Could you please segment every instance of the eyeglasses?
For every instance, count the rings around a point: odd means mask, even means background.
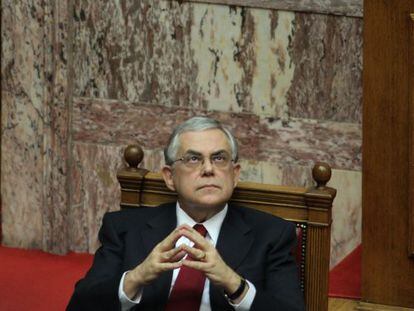
[[[200,154],[199,154],[190,153],[186,154],[182,157],[172,162],[174,163],[180,161],[187,167],[193,169],[197,169],[201,168],[204,164],[206,160],[206,158]],[[209,156],[209,160],[212,166],[213,166],[220,169],[228,167],[229,163],[234,161],[233,160],[228,153],[224,152],[219,152],[221,153],[216,153]]]

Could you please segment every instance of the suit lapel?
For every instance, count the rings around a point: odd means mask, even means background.
[[[228,212],[223,222],[218,239],[216,247],[224,261],[234,270],[238,270],[237,269],[246,256],[252,245],[254,239],[252,229],[244,220],[239,211],[235,210],[231,207],[229,207]]]
[[[222,225],[216,247],[219,253],[226,264],[236,271],[247,255],[254,241],[254,237],[250,225],[245,222],[239,211],[235,210],[231,207],[229,207],[226,217]],[[230,309],[228,304],[222,293],[219,289],[214,286],[210,286],[210,298],[212,310],[223,310]]]
[[[161,213],[148,221],[145,228],[142,232],[143,243],[149,254],[155,246],[160,242],[169,234],[173,231],[176,226],[176,211],[175,204],[168,204],[161,212]],[[157,305],[164,306],[168,298],[172,276],[172,271],[164,273],[149,286],[144,290],[143,295],[147,297]]]

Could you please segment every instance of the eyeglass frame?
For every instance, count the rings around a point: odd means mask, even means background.
[[[235,161],[232,157],[229,152],[225,150],[221,150],[214,152],[208,156],[207,157],[203,155],[199,152],[192,150],[188,150],[183,156],[173,161],[172,165],[180,161],[183,163],[185,167],[192,169],[198,169],[202,168],[205,164],[207,159],[209,160],[210,164],[214,167],[219,169],[223,169],[227,167],[230,163],[235,162]],[[216,162],[213,161],[213,157],[217,156],[221,156],[219,155],[225,156],[223,155],[227,156],[230,160],[222,166],[218,166]],[[186,157],[190,157],[192,156],[197,156],[202,158],[202,160],[195,166],[188,165],[188,162],[184,162]]]

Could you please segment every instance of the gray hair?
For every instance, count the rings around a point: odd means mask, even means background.
[[[179,138],[182,133],[192,131],[202,131],[210,129],[218,129],[222,131],[225,135],[228,141],[231,148],[232,158],[235,163],[238,159],[238,149],[237,142],[233,134],[218,121],[214,119],[207,117],[193,117],[176,127],[170,137],[168,144],[164,150],[164,156],[166,165],[172,165],[176,159],[177,153],[180,146],[180,142]]]

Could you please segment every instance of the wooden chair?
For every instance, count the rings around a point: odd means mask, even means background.
[[[328,283],[330,248],[330,231],[332,219],[331,211],[332,203],[336,194],[336,190],[326,186],[331,176],[331,169],[326,163],[316,163],[312,172],[316,185],[310,188],[281,186],[244,182],[239,182],[230,201],[240,205],[264,211],[296,223],[298,234],[298,252],[297,257],[300,270],[301,285],[305,298],[307,310],[318,311],[328,310]],[[154,173],[142,168],[137,168],[143,158],[143,151],[139,146],[131,145],[125,149],[124,157],[128,167],[120,170],[117,175],[121,188],[121,209],[143,207],[153,207],[163,203],[176,201],[176,194],[166,187],[160,173]]]

